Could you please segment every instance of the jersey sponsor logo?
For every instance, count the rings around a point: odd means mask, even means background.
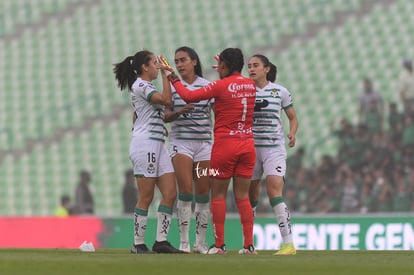
[[[188,113],[184,113],[182,116],[185,118],[206,118],[207,120],[208,116],[209,115],[207,115],[203,112],[196,109],[194,109],[194,110]]]
[[[255,112],[260,111],[262,110],[260,109],[267,107],[269,105],[269,101],[265,99],[261,100],[256,100],[255,103],[254,110]]]
[[[228,86],[228,91],[232,93],[237,92],[243,90],[255,90],[255,85],[253,84],[244,84],[230,83]]]
[[[280,89],[277,89],[275,88],[271,90],[271,96],[276,98],[277,97],[279,96]]]
[[[236,131],[232,130],[230,131],[229,135],[246,134],[251,134],[252,132],[252,127],[246,128],[245,129],[245,124],[240,122],[238,124],[238,129]]]
[[[155,169],[154,164],[150,163],[147,168],[147,172],[150,174],[154,174],[155,173]]]
[[[273,122],[272,121],[270,118],[266,119],[267,118],[262,118],[258,117],[260,118],[253,118],[253,123],[256,124],[260,124],[258,123],[262,124],[267,123],[269,124]]]
[[[254,97],[256,96],[256,92],[241,92],[237,93],[232,93],[231,96],[233,98],[249,98]]]

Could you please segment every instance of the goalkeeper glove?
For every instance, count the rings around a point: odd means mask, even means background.
[[[174,70],[167,60],[163,55],[159,55],[161,56],[158,56],[158,61],[160,65],[161,69],[162,69],[166,72],[167,76],[167,77],[172,84],[173,84],[179,80],[178,76],[175,74]]]
[[[217,64],[216,65],[212,65],[212,68],[216,70],[217,70],[219,61],[219,54],[216,54],[214,57],[215,61],[216,59]]]

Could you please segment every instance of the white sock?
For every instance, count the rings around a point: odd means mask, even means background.
[[[147,225],[147,216],[139,215],[141,214],[134,213],[134,245],[144,244],[144,238]]]
[[[256,216],[256,210],[257,206],[253,207],[252,206],[253,214],[254,219]]]
[[[185,242],[189,243],[189,231],[191,216],[192,211],[191,209],[192,201],[186,201],[178,200],[177,203],[177,213],[178,221],[180,236],[180,242]]]
[[[285,203],[281,202],[273,207],[273,209],[275,213],[277,218],[278,224],[282,238],[282,241],[284,244],[293,242],[292,241],[291,225],[290,220],[290,212]]]
[[[196,236],[195,245],[204,245],[206,242],[206,233],[210,216],[210,212],[209,203],[196,203],[195,208],[196,233]]]
[[[171,223],[172,216],[173,215],[168,213],[162,212],[157,212],[157,229],[156,240],[157,242],[166,241],[167,239]]]

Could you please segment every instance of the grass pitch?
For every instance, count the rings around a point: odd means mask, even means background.
[[[259,251],[259,255],[238,255],[237,251],[230,251],[225,255],[173,254],[133,255],[124,249],[99,249],[95,252],[82,252],[78,250],[62,249],[0,249],[0,275],[31,274],[74,274],[79,275],[88,274],[141,274],[145,275],[158,274],[174,275],[193,274],[197,275],[230,274],[242,275],[279,274],[305,274],[310,275],[315,274],[362,274],[366,275],[395,274],[401,275],[406,274],[414,274],[414,251],[298,251],[298,255],[290,256],[276,256],[272,255],[274,251]]]

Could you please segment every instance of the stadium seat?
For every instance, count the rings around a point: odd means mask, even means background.
[[[0,89],[7,92],[0,94],[0,124],[11,130],[11,146],[3,143],[7,139],[4,128],[0,129],[1,150],[24,149],[28,138],[50,138],[58,128],[69,129],[68,133],[54,145],[36,147],[34,151],[16,159],[6,156],[0,164],[0,170],[5,179],[0,185],[7,190],[7,195],[0,192],[0,215],[52,215],[61,194],[66,193],[72,196],[80,169],[89,169],[93,177],[92,187],[96,201],[96,212],[100,215],[116,215],[122,212],[121,191],[124,170],[130,167],[128,152],[131,124],[128,93],[118,91],[114,78],[111,65],[128,55],[145,48],[158,53],[168,53],[170,61],[176,47],[184,45],[195,47],[204,65],[205,75],[217,77],[210,67],[213,62],[212,56],[224,47],[240,46],[247,57],[261,49],[279,68],[278,81],[292,92],[301,127],[297,145],[311,148],[319,140],[329,134],[327,126],[331,120],[343,116],[356,120],[358,94],[362,91],[361,79],[372,74],[375,86],[379,88],[386,100],[399,101],[393,92],[401,58],[412,55],[413,24],[401,24],[412,21],[413,2],[401,0],[394,1],[386,7],[376,3],[369,13],[360,18],[350,13],[361,8],[361,0],[307,1],[260,0],[254,1],[196,1],[186,0],[175,3],[145,0],[141,1],[126,0],[121,3],[110,0],[102,0],[91,6],[68,0],[53,1],[49,0],[0,1],[0,11],[6,22],[0,32]],[[321,24],[332,22],[336,12],[349,12],[344,23],[333,30],[321,27],[316,35],[303,42],[297,40],[280,52],[273,51],[285,34],[295,36],[305,35],[309,23]],[[315,148],[315,157],[327,152],[335,152],[336,144],[330,141]],[[114,107],[120,104],[125,106],[121,118],[103,122],[102,117],[110,116]],[[11,41],[4,39],[5,35],[12,34],[21,23],[28,27],[21,36]],[[30,198],[23,204],[19,204],[19,187],[30,181],[27,191]],[[90,116],[95,119],[92,126],[78,134],[72,131],[76,127],[81,127]],[[35,31],[28,26],[38,23],[46,14],[51,21]],[[61,14],[73,3],[78,3],[75,12],[66,17]],[[237,17],[244,18],[239,22],[233,19]]]

